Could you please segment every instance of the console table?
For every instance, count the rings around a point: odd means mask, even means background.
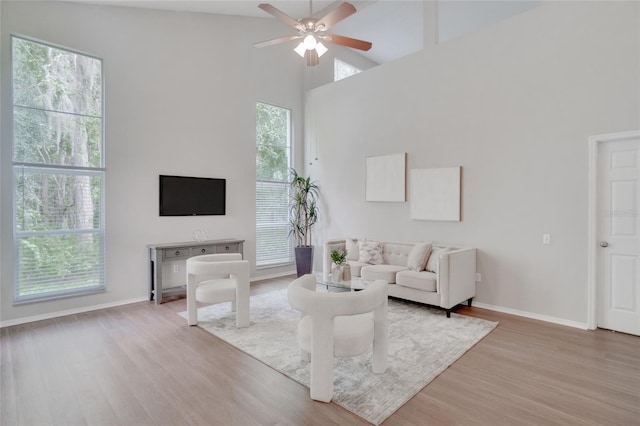
[[[155,300],[156,305],[162,303],[162,299],[166,297],[180,295],[186,295],[186,284],[180,286],[163,289],[162,276],[162,268],[163,262],[187,259],[194,256],[206,254],[225,253],[239,253],[243,255],[243,246],[244,240],[232,239],[226,239],[222,240],[213,240],[197,242],[191,242],[164,244],[148,244],[151,273],[150,274],[150,300]]]

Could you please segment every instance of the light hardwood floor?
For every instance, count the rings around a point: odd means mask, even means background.
[[[5,328],[1,329],[0,424],[9,425],[322,425],[359,425],[368,423],[335,404],[311,401],[306,388],[197,327],[190,327],[175,313],[186,309],[185,299],[179,299],[157,306],[146,302]],[[383,425],[511,425],[525,424],[548,425],[640,425],[640,337],[600,330],[585,331],[466,306],[459,313],[501,322],[496,329],[385,421]],[[252,284],[252,294],[284,288],[291,279],[285,278]]]

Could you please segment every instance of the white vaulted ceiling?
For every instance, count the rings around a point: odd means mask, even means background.
[[[349,1],[359,11],[333,27],[332,32],[350,37],[371,41],[374,47],[368,52],[357,52],[378,63],[385,63],[422,49],[423,33],[423,5],[421,1],[388,0],[376,1],[367,0],[363,1]],[[238,0],[234,1],[184,0],[74,0],[81,2],[119,6],[232,15],[257,17],[268,19],[275,19],[257,7],[261,3],[269,3],[295,19],[309,16],[309,2],[305,0],[283,1],[264,0],[260,1]],[[313,1],[313,15],[320,17],[341,3],[341,1]],[[291,29],[282,24],[282,35],[291,34]]]
[[[438,1],[438,29],[423,29],[423,1],[415,0],[355,0],[349,2],[356,7],[357,12],[332,28],[331,32],[342,35],[372,42],[373,46],[370,51],[358,53],[379,64],[389,62],[422,49],[425,31],[437,31],[439,42],[444,42],[535,7],[536,0],[454,0]],[[233,1],[203,0],[67,0],[70,1],[119,6],[243,16],[276,19],[258,8],[259,3],[269,3],[295,19],[309,16],[310,3],[306,0],[237,0]],[[342,1],[313,0],[313,16],[322,17],[330,10],[338,6]],[[282,24],[282,36],[292,34],[292,29]]]

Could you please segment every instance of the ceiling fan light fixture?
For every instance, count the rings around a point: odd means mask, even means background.
[[[320,42],[318,42],[315,49],[317,52],[319,57],[320,57],[325,54],[328,50],[329,49]]]
[[[294,50],[297,54],[304,58],[305,56],[306,48],[303,42],[300,42],[296,48]]]
[[[304,42],[300,42],[294,50],[300,56],[307,59],[307,66],[314,66],[319,63],[318,58],[325,54],[329,50],[326,46],[320,42],[317,42],[314,49],[309,49],[305,46]]]
[[[316,38],[312,35],[310,34],[306,36],[305,36],[303,40],[304,45],[307,50],[312,50],[316,48],[317,42]]]

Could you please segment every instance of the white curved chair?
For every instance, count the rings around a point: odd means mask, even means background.
[[[316,293],[316,280],[314,275],[305,275],[293,281],[288,288],[289,303],[293,308],[302,312],[302,317],[298,325],[298,343],[301,349],[301,360],[311,361],[310,394],[312,399],[329,403],[333,395],[333,375],[334,357],[348,357],[358,355],[366,351],[373,345],[372,370],[377,374],[386,372],[388,364],[387,351],[388,343],[387,304],[387,283],[382,280],[376,280],[365,290],[358,292]]]
[[[249,327],[249,300],[250,296],[249,285],[249,262],[242,259],[242,255],[238,253],[226,254],[220,254],[202,255],[189,258],[186,262],[187,278],[187,303],[188,325],[197,325],[197,302],[214,304],[232,301],[232,311],[236,311],[236,327]]]

